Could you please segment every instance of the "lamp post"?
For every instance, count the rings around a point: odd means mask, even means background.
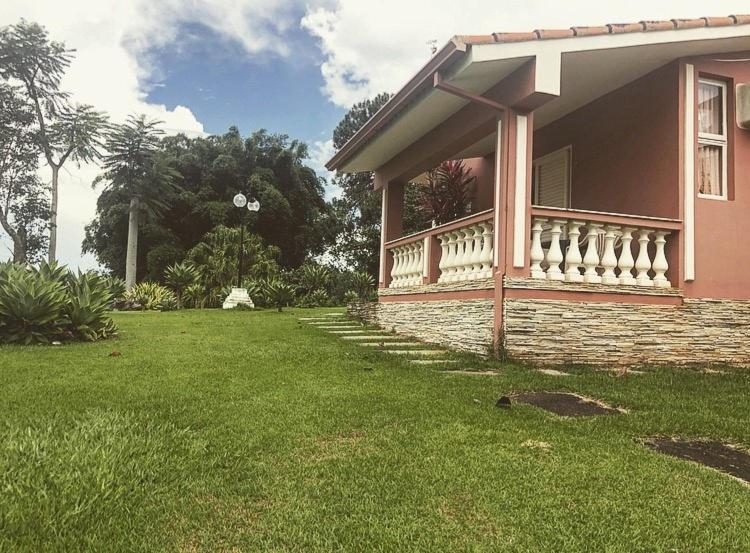
[[[223,309],[228,309],[236,307],[239,303],[255,307],[245,288],[242,288],[243,265],[244,249],[244,237],[245,207],[249,211],[255,212],[259,211],[260,205],[256,199],[249,203],[246,197],[241,193],[237,193],[233,199],[233,203],[237,208],[241,209],[240,222],[241,231],[238,255],[238,266],[237,285],[226,298],[223,304]]]

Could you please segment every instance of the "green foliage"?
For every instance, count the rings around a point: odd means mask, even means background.
[[[149,282],[143,282],[138,284],[126,292],[126,300],[135,304],[143,310],[172,310],[177,303],[176,297],[172,291],[165,287],[157,283]]]
[[[293,286],[284,282],[279,279],[272,279],[265,283],[264,291],[268,301],[269,305],[276,307],[279,312],[281,312],[283,307],[290,305],[295,300],[295,291]]]
[[[321,265],[308,262],[301,266],[299,273],[299,285],[302,290],[309,293],[320,290],[325,291],[329,284],[331,279],[331,274],[329,269]]]
[[[114,276],[105,277],[104,281],[111,296],[113,302],[118,302],[123,300],[125,296],[126,290],[126,286],[125,281],[121,278]]]
[[[80,273],[76,275],[69,275],[68,280],[68,300],[65,304],[64,312],[68,320],[70,331],[76,339],[87,341],[93,341],[114,335],[117,329],[114,323],[107,313],[113,297],[107,280],[92,273]]]
[[[471,174],[471,169],[467,168],[463,160],[450,160],[442,163],[437,167],[427,173],[427,181],[417,187],[417,197],[421,208],[427,218],[438,224],[446,223],[464,216],[468,213],[471,189],[476,180]]]
[[[352,290],[360,299],[364,299],[371,295],[374,289],[375,281],[373,277],[368,273],[359,271],[353,273],[351,276],[351,282]]]
[[[310,292],[299,298],[296,304],[299,307],[309,308],[316,307],[325,307],[331,305],[331,299],[326,291],[322,289],[318,289]]]
[[[114,335],[117,329],[107,313],[112,297],[107,280],[92,273],[70,274],[65,267],[43,262],[38,268],[29,268],[18,265],[6,265],[0,268],[0,343],[44,344],[59,340],[74,340],[93,341]]]
[[[352,290],[348,291],[344,294],[344,304],[347,305],[356,302],[361,299],[358,293]]]
[[[166,195],[166,209],[151,218],[150,225],[139,237],[138,278],[159,278],[147,259],[149,252],[166,243],[173,245],[173,251],[188,251],[202,241],[204,236],[219,226],[238,227],[243,213],[248,233],[260,236],[265,244],[277,247],[276,263],[288,268],[299,266],[307,256],[322,253],[333,237],[334,226],[331,221],[330,207],[325,203],[322,182],[305,163],[308,153],[305,145],[286,136],[259,131],[244,139],[233,126],[226,134],[192,139],[182,135],[166,137],[160,141],[158,148],[179,174],[180,191]],[[97,203],[97,219],[87,226],[84,250],[95,253],[102,264],[118,275],[125,275],[124,251],[127,235],[129,195],[110,189],[104,189]],[[260,213],[243,212],[232,205],[231,199],[239,190],[261,202]],[[167,264],[182,260],[181,256],[169,260]]]
[[[183,294],[186,288],[197,283],[200,277],[199,271],[191,264],[186,261],[181,263],[177,263],[167,268],[164,275],[166,284],[174,291],[178,304],[181,304]]]
[[[206,293],[204,287],[200,284],[197,283],[186,286],[183,292],[181,300],[182,302],[182,306],[188,308],[204,308],[206,301]]]

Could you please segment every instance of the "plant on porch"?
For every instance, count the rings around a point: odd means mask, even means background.
[[[471,173],[471,169],[466,166],[463,160],[449,160],[443,162],[432,170],[428,172],[426,182],[417,187],[417,197],[420,207],[427,217],[436,224],[443,224],[465,216],[470,209],[471,191],[477,179]]]

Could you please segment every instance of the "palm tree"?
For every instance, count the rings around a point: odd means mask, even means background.
[[[108,135],[105,146],[107,153],[103,158],[104,172],[94,182],[95,187],[99,182],[106,182],[105,187],[113,191],[123,191],[130,199],[125,281],[127,289],[131,289],[136,282],[138,235],[140,218],[142,212],[148,218],[167,208],[166,198],[177,189],[175,183],[179,173],[172,167],[164,154],[158,151],[160,139],[163,132],[159,127],[162,122],[155,120],[147,120],[145,115],[135,116],[130,115],[125,124],[115,126]]]

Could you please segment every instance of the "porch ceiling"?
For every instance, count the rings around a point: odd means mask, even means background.
[[[444,77],[446,81],[476,94],[483,94],[531,59],[536,59],[536,90],[552,95],[552,99],[534,111],[535,128],[544,126],[590,102],[678,58],[732,52],[750,51],[750,25],[732,27],[704,28],[631,34],[581,37],[529,42],[478,44],[471,45]],[[337,167],[339,171],[347,172],[375,170],[465,106],[469,101],[429,87],[413,98],[405,108],[362,147]],[[486,155],[494,151],[495,138],[491,135],[451,157],[472,157]]]

